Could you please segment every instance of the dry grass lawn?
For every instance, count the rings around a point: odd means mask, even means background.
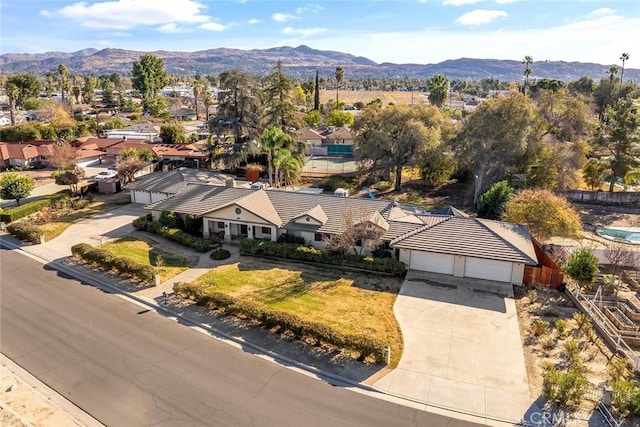
[[[159,248],[157,243],[137,238],[126,237],[110,243],[104,244],[102,248],[111,252],[115,255],[125,257],[142,264],[153,266],[161,278],[161,282],[168,280],[186,270],[198,261],[195,257],[190,258],[175,254],[165,249]]]
[[[367,334],[386,342],[391,346],[393,355],[392,366],[396,366],[402,351],[402,340],[398,324],[393,314],[393,307],[400,284],[399,279],[332,270],[299,264],[290,264],[245,257],[239,262],[218,267],[198,279],[196,283],[207,287],[207,290],[219,292],[266,306],[273,309],[292,313],[306,320],[323,323],[345,334]]]
[[[384,105],[391,103],[398,105],[408,105],[412,103],[412,93],[408,91],[363,91],[339,90],[339,101],[345,102],[348,105],[352,105],[356,102],[360,101],[366,104],[380,97]],[[331,99],[335,101],[336,97],[336,90],[320,90],[320,99],[321,105]],[[428,104],[428,98],[426,93],[413,92],[413,104]]]

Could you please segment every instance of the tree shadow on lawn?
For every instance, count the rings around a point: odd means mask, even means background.
[[[397,276],[381,275],[374,272],[355,271],[331,265],[316,264],[287,260],[242,255],[238,264],[239,271],[263,271],[278,268],[299,272],[299,277],[293,278],[281,284],[275,285],[274,289],[283,285],[291,288],[292,296],[302,294],[311,290],[327,290],[339,285],[338,281],[342,279],[352,282],[351,286],[366,290],[398,294],[404,280]],[[295,281],[300,281],[300,285],[295,285]]]

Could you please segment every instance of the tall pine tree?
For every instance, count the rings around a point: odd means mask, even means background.
[[[319,111],[320,105],[319,83],[319,78],[318,71],[316,71],[315,85],[314,104],[314,110],[315,110]]]

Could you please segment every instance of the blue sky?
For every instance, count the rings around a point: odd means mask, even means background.
[[[107,47],[141,50],[171,50],[192,51],[222,47],[246,49],[261,49],[285,45],[294,46],[304,44],[317,49],[335,50],[366,57],[377,62],[416,63],[426,64],[464,57],[520,60],[526,55],[532,56],[534,61],[555,60],[594,62],[605,64],[618,63],[622,51],[631,54],[626,67],[640,68],[640,0],[405,0],[387,1],[353,0],[308,2],[302,1],[237,0],[233,1],[190,0],[87,0],[83,2],[48,0],[0,0],[0,53],[60,51],[69,52],[90,47],[101,49]]]

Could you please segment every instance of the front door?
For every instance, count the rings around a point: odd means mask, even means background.
[[[240,230],[239,234],[243,236],[248,236],[248,229],[246,224],[241,224],[240,226]]]

